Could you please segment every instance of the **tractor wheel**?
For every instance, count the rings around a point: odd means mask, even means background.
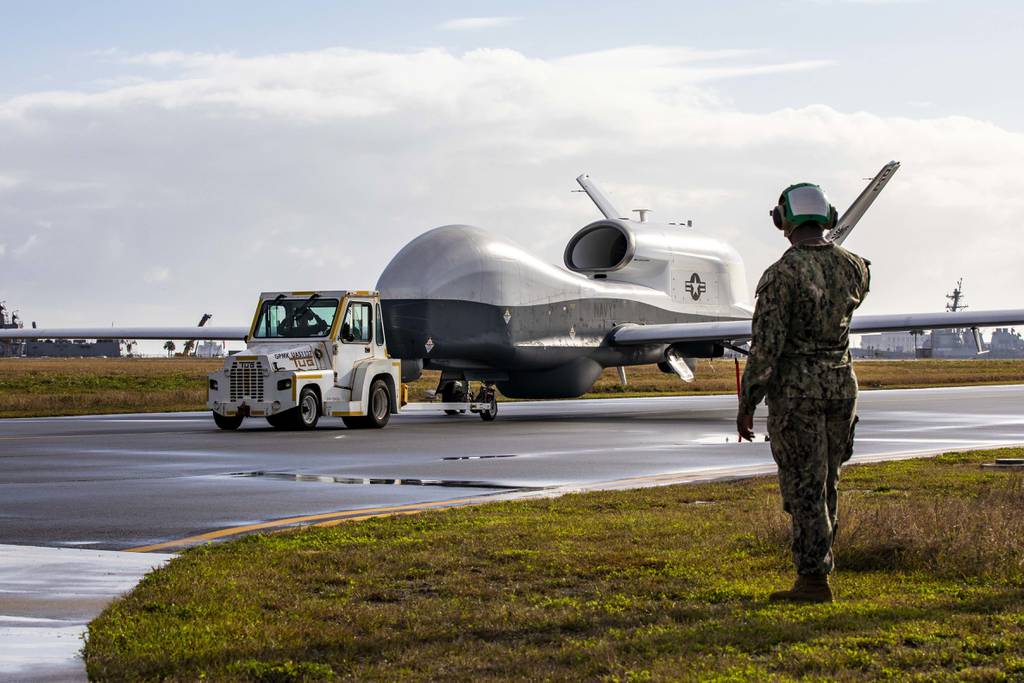
[[[294,413],[295,409],[291,409],[274,415],[270,415],[266,416],[266,420],[273,428],[282,430],[292,428],[295,421]]]
[[[214,421],[217,427],[223,430],[237,430],[242,423],[244,418],[238,415],[232,416],[228,416],[222,415],[216,412],[213,412]]]
[[[310,386],[306,386],[301,391],[299,396],[298,405],[293,414],[292,419],[292,424],[296,429],[305,430],[311,430],[315,427],[321,415],[321,408],[319,396],[314,388]]]
[[[375,379],[371,385],[369,393],[369,402],[367,415],[365,419],[367,427],[376,428],[382,428],[388,424],[391,412],[391,398],[389,389],[387,383],[382,379]]]

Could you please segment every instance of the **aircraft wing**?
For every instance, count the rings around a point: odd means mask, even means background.
[[[7,339],[105,339],[154,340],[244,340],[249,331],[249,328],[222,326],[181,326],[177,327],[94,327],[72,328],[38,328],[6,329],[0,330],[0,340]]]
[[[620,346],[662,343],[666,344],[691,342],[714,341],[736,342],[751,339],[751,334],[752,320],[733,320],[718,322],[677,323],[643,325],[635,324],[625,324],[615,329],[612,334],[612,344]]]
[[[999,326],[1024,325],[1024,308],[985,311],[971,311],[853,316],[850,332],[857,334],[893,331],[907,331],[952,328],[975,328]],[[656,324],[648,325],[626,324],[619,327],[613,332],[611,341],[613,345],[667,344],[693,342],[719,341],[733,343],[751,339],[752,320],[732,320],[709,322]]]

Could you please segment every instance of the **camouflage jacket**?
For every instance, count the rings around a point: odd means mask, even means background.
[[[757,299],[752,325],[753,336],[751,350],[742,381],[740,410],[750,415],[766,395],[831,399],[857,397],[857,383],[849,355],[849,327],[852,314],[868,292],[870,279],[869,262],[836,244],[793,246],[775,263],[766,270],[757,286]]]

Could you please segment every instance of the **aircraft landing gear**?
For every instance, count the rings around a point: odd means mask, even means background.
[[[492,421],[497,417],[498,408],[495,391],[492,385],[486,384],[481,386],[480,390],[473,402],[486,404],[487,407],[473,412],[478,412],[483,421]]]
[[[468,388],[468,382],[464,381],[448,381],[441,387],[440,392],[443,403],[462,403],[467,400]],[[465,410],[446,409],[444,411],[446,415],[452,416],[465,413]]]
[[[448,405],[443,408],[445,414],[450,416],[465,414],[468,410],[479,415],[483,421],[492,421],[497,417],[498,407],[494,385],[489,382],[482,382],[477,392],[473,392],[469,381],[461,379],[455,380],[446,379],[442,381],[437,392],[440,396],[442,403]]]

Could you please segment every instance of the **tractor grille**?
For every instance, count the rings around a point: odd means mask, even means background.
[[[236,362],[231,368],[229,377],[230,395],[230,401],[239,401],[246,398],[253,401],[260,402],[264,401],[264,379],[259,364],[252,362]]]

